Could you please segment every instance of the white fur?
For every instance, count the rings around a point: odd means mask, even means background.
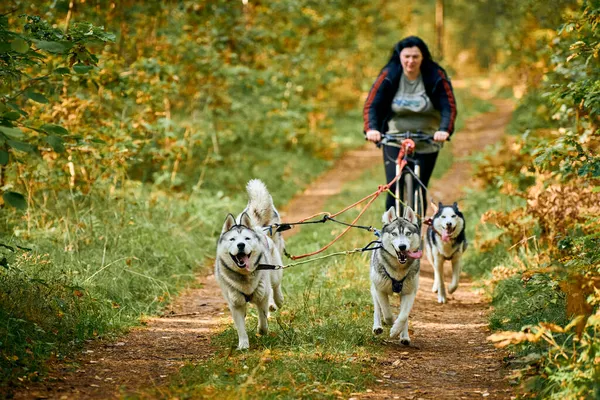
[[[451,295],[458,287],[462,264],[462,256],[467,246],[466,241],[456,241],[464,229],[464,221],[456,212],[452,206],[444,206],[440,205],[441,212],[434,217],[433,222],[433,232],[430,227],[427,233],[427,237],[425,243],[425,249],[426,255],[434,270],[434,282],[432,288],[432,292],[437,292],[438,296],[438,303],[443,304],[447,302],[446,290],[445,286],[443,270],[444,260],[449,259],[452,264],[452,280],[448,290]],[[442,235],[446,235],[449,241],[443,241]],[[431,235],[435,237],[435,243],[432,242]]]
[[[415,213],[408,206],[403,218],[416,226],[410,226],[398,221],[397,226],[384,228],[381,237],[383,249],[374,250],[371,260],[370,276],[371,280],[371,290],[374,306],[373,334],[379,334],[383,333],[382,320],[387,325],[392,325],[390,332],[390,338],[394,339],[399,337],[401,342],[407,345],[411,343],[408,331],[408,317],[414,303],[419,284],[419,259],[413,259],[403,264],[396,256],[397,253],[403,251],[415,252],[419,250],[421,240]],[[382,267],[394,279],[399,281],[406,277],[400,294],[401,298],[400,310],[397,319],[394,321],[388,297],[394,293],[392,283],[386,274],[381,271]],[[384,226],[393,223],[396,218],[393,206],[382,217]]]
[[[281,222],[279,214],[273,203],[272,197],[269,192],[265,184],[260,179],[252,179],[247,184],[246,188],[249,200],[247,206],[243,212],[248,213],[252,221],[253,226],[260,227],[264,227]],[[273,240],[278,248],[280,254],[284,254],[284,250],[285,244],[282,236],[279,232],[270,236]]]
[[[249,349],[249,341],[245,326],[247,300],[245,295],[252,296],[251,302],[258,308],[259,333],[265,335],[268,331],[268,314],[270,307],[273,311],[283,306],[283,295],[281,285],[283,270],[255,270],[259,264],[282,265],[280,247],[284,244],[278,232],[273,239],[265,233],[263,226],[279,222],[279,217],[273,205],[271,197],[263,183],[258,180],[251,180],[248,185],[249,201],[245,211],[235,219],[231,214],[226,218],[217,247],[217,258],[215,264],[215,276],[222,290],[223,296],[227,300],[238,335],[238,349]],[[241,268],[234,259],[241,256],[247,260]]]

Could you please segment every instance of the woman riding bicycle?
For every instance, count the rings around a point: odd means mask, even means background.
[[[403,39],[395,45],[390,59],[381,71],[370,91],[363,109],[364,131],[367,140],[376,143],[381,141],[383,133],[388,134],[420,131],[431,135],[433,140],[428,143],[424,141],[416,143],[415,153],[412,157],[421,167],[420,181],[427,186],[435,165],[442,142],[447,141],[452,134],[457,113],[455,99],[450,81],[444,69],[432,60],[428,47],[421,38],[411,36]],[[395,161],[398,155],[399,148],[384,146],[384,165],[388,183],[397,175]],[[386,200],[386,210],[395,205],[394,199],[389,193]],[[409,162],[408,166],[414,169],[414,163]],[[403,187],[403,178],[401,178],[399,187]],[[391,192],[395,192],[395,185],[390,188]],[[427,200],[424,205],[426,210]]]

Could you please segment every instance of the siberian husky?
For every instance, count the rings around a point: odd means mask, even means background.
[[[383,322],[388,325],[392,325],[390,332],[390,338],[400,338],[401,343],[407,345],[411,343],[408,331],[408,317],[413,305],[418,290],[421,250],[420,251],[421,239],[419,222],[415,213],[410,207],[406,207],[403,218],[396,217],[395,210],[392,206],[382,217],[383,225],[381,236],[382,247],[374,251],[371,258],[370,267],[371,290],[374,306],[374,313],[373,334],[381,334],[383,331],[381,318],[383,313]],[[388,296],[397,293],[401,296],[400,312],[394,323]]]
[[[463,254],[467,247],[467,242],[465,234],[465,221],[463,215],[460,211],[456,202],[451,205],[444,205],[440,202],[433,218],[433,222],[427,229],[425,244],[426,255],[434,270],[434,280],[432,291],[438,293],[438,303],[446,303],[446,293],[444,281],[443,266],[445,260],[450,260],[452,264],[452,281],[448,289],[450,294],[454,292],[458,287],[461,270],[461,259]]]
[[[265,335],[268,331],[267,319],[270,306],[273,311],[284,303],[281,285],[283,270],[256,270],[259,264],[281,265],[281,251],[284,245],[280,233],[274,234],[273,240],[262,228],[280,222],[278,213],[273,205],[272,199],[263,182],[255,179],[248,182],[247,189],[249,199],[247,207],[236,219],[232,214],[227,214],[217,246],[217,252],[215,264],[215,277],[229,306],[238,335],[238,349],[249,349],[249,340],[245,327],[246,303],[254,303],[258,309],[259,333]]]

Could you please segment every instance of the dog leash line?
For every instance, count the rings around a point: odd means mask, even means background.
[[[361,248],[357,248],[350,250],[332,253],[322,256],[306,260],[296,262],[281,266],[282,265],[262,264],[258,264],[257,270],[275,270],[286,269],[295,266],[335,256],[342,255],[349,255],[355,253],[376,250],[383,247],[381,245],[373,247],[369,247],[374,244],[381,244],[381,242],[376,240],[371,242],[365,246]]]

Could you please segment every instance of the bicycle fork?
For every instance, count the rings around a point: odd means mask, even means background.
[[[395,191],[395,207],[398,217],[403,216],[403,209],[400,208],[402,201],[402,206],[408,206],[420,216],[424,211],[420,208],[424,207],[420,198],[421,192],[419,186],[415,185],[415,181],[411,173],[405,173],[403,181],[402,196],[400,196],[400,179],[396,182]],[[420,177],[420,165],[416,162],[413,169],[415,176]],[[400,164],[396,162],[396,175],[400,174]]]

